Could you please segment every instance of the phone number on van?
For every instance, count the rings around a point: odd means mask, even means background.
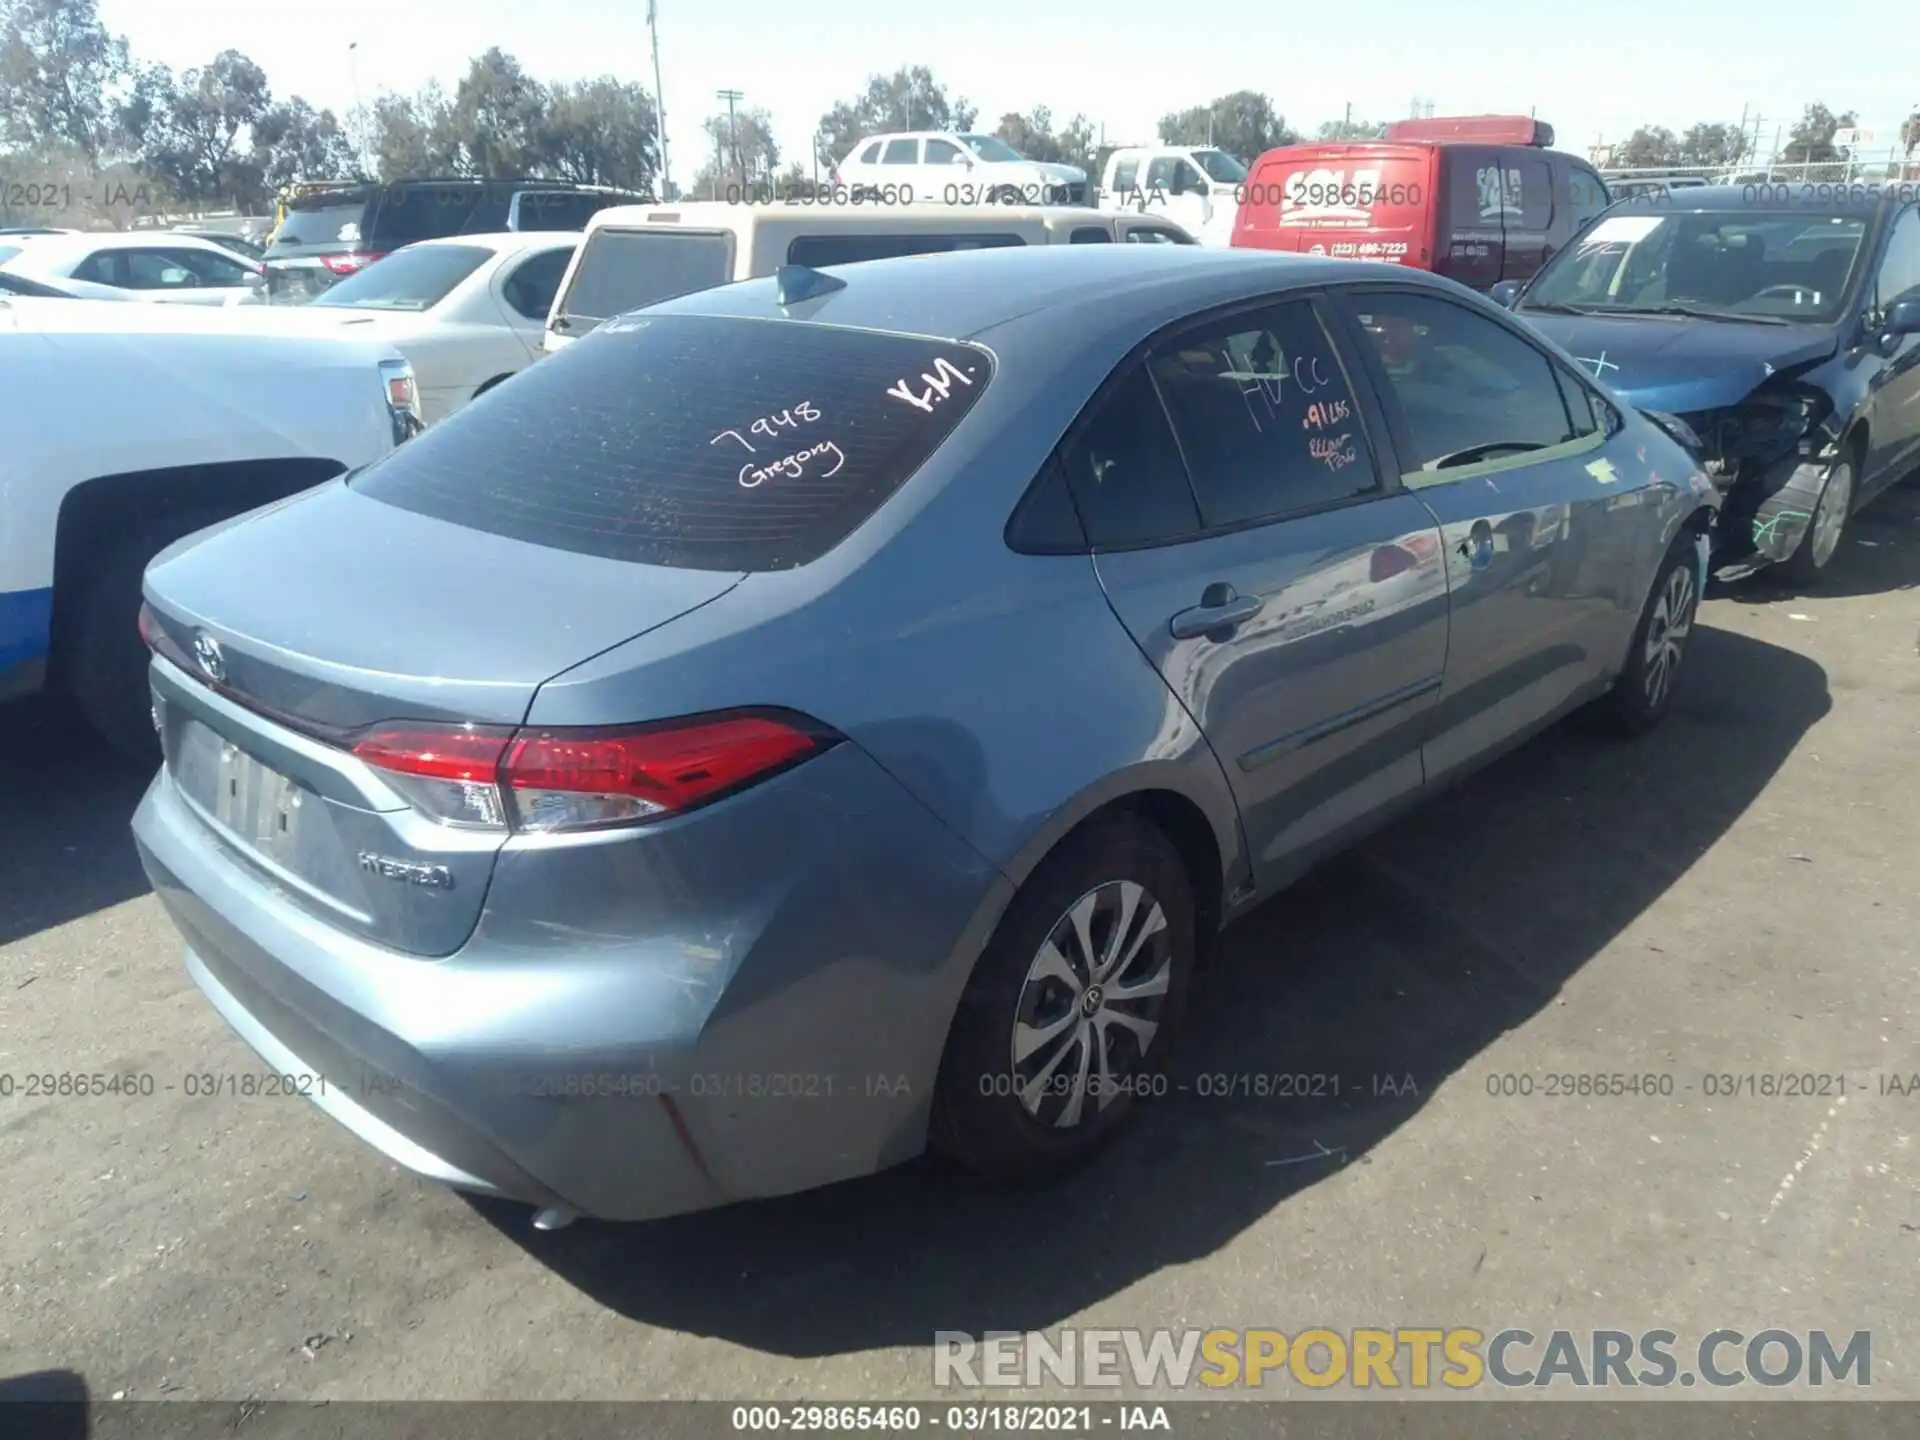
[[[1234,192],[1237,203],[1335,205],[1370,207],[1377,204],[1404,205],[1419,205],[1423,198],[1423,188],[1420,184],[1366,185],[1294,182],[1285,183],[1237,185]]]

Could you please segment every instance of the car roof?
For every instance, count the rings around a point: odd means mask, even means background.
[[[845,282],[845,287],[790,307],[780,306],[777,278],[754,279],[683,296],[651,307],[648,313],[806,319],[817,323],[969,340],[1028,316],[1039,316],[1047,327],[1067,329],[1094,322],[1124,326],[1135,314],[1144,325],[1169,312],[1196,312],[1252,295],[1339,282],[1389,279],[1461,293],[1460,286],[1422,272],[1397,268],[1386,277],[1377,264],[1250,249],[1150,245],[999,247],[866,261],[822,270]]]
[[[1617,209],[1693,212],[1788,211],[1865,216],[1875,215],[1886,202],[1881,185],[1867,182],[1808,186],[1780,182],[1772,184],[1681,186],[1685,198],[1677,200],[1671,187],[1658,200],[1634,195],[1621,200]]]
[[[584,232],[546,230],[479,233],[435,237],[413,242],[402,248],[411,249],[451,246],[479,246],[504,255],[541,247],[547,244],[579,244]]]
[[[157,246],[203,249],[225,255],[231,255],[221,245],[192,234],[173,230],[80,232],[51,235],[15,237],[26,247],[21,258],[31,253],[35,258],[62,258],[75,253],[90,253],[97,250]]]

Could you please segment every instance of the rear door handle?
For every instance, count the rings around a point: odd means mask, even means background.
[[[1264,598],[1257,596],[1240,596],[1228,585],[1218,583],[1207,587],[1198,606],[1176,613],[1169,622],[1172,635],[1177,639],[1190,639],[1210,635],[1217,631],[1230,631],[1258,614],[1264,607]]]

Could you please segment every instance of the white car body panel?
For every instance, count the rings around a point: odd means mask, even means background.
[[[1197,156],[1210,147],[1152,146],[1124,148],[1109,155],[1101,180],[1099,208],[1112,212],[1155,215],[1183,226],[1204,246],[1229,246],[1240,200],[1234,186],[1211,180]],[[1175,195],[1169,187],[1146,188],[1146,177],[1156,161],[1183,162],[1208,186],[1205,194],[1191,190]],[[1117,189],[1118,173],[1125,162],[1133,163],[1134,188]]]
[[[76,273],[93,255],[105,251],[160,249],[198,252],[254,272],[260,267],[223,246],[188,235],[162,231],[95,233],[78,232],[47,236],[21,237],[21,252],[0,264],[0,268],[25,277],[61,285],[86,284],[92,289],[116,293],[123,298],[154,304],[221,307],[235,297],[251,293],[246,285],[205,285],[160,289],[123,287],[76,280]]]
[[[993,191],[1003,186],[1019,193],[1015,204],[1050,204],[1045,188],[1087,184],[1089,176],[1077,167],[1022,158],[1017,161],[988,161],[974,154],[958,132],[899,132],[862,138],[836,168],[840,181],[849,188],[912,187],[912,196],[901,203],[994,205]],[[884,151],[888,142],[914,140],[919,146],[913,163],[867,163],[860,158],[877,141]],[[964,153],[965,161],[928,162],[925,158],[928,141],[943,142]]]
[[[401,311],[312,303],[294,306],[237,305],[222,312],[237,329],[258,333],[345,334],[390,345],[411,362],[420,392],[423,422],[431,425],[464,407],[485,384],[509,377],[539,357],[546,315],[531,319],[512,309],[504,289],[520,264],[555,251],[571,252],[581,239],[577,233],[548,231],[459,236],[420,242],[395,253],[440,246],[479,246],[495,253],[427,311]]]
[[[325,458],[350,469],[376,461],[395,447],[394,423],[378,364],[401,357],[388,345],[339,337],[236,334],[222,312],[189,307],[76,303],[70,299],[0,298],[0,395],[11,414],[44,418],[8,427],[6,463],[0,470],[0,695],[11,667],[46,656],[49,645],[56,533],[62,501],[75,486],[97,477],[234,461]]]

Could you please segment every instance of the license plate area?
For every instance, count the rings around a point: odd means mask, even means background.
[[[324,805],[318,795],[276,771],[194,718],[184,721],[170,762],[175,783],[202,814],[231,840],[279,868],[299,873],[309,813]]]

